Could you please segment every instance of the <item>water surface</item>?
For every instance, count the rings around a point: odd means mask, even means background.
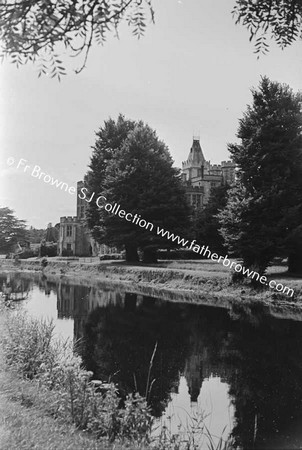
[[[79,341],[79,349],[86,367],[94,372],[94,377],[105,381],[112,380],[118,384],[122,396],[136,389],[145,396],[150,358],[157,345],[151,373],[153,382],[149,400],[153,415],[168,426],[171,432],[176,432],[180,423],[196,423],[202,415],[212,436],[218,436],[231,434],[239,448],[250,449],[285,449],[302,448],[302,322],[276,319],[267,315],[258,307],[253,311],[238,308],[237,312],[212,307],[170,302],[156,298],[139,295],[120,289],[99,284],[95,286],[80,286],[65,280],[51,281],[42,275],[33,277],[26,274],[0,276],[0,284],[8,281],[17,289],[29,290],[28,299],[19,303],[18,309],[25,310],[37,317],[51,318],[55,320],[57,334]]]

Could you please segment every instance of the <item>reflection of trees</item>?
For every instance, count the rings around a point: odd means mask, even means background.
[[[86,347],[83,355],[86,366],[95,373],[97,377],[104,380],[111,377],[118,382],[121,392],[126,393],[137,389],[141,394],[145,394],[150,359],[156,343],[158,343],[151,374],[151,379],[156,379],[153,385],[150,400],[154,414],[160,415],[167,401],[174,384],[178,382],[179,372],[184,370],[185,358],[188,351],[188,343],[189,325],[183,318],[184,308],[180,305],[162,302],[146,297],[138,304],[135,294],[126,294],[124,305],[109,306],[105,308],[97,308],[89,317],[86,327]]]
[[[299,447],[302,437],[299,427],[302,415],[302,323],[275,319],[267,316],[259,306],[254,308],[238,307],[232,310],[232,321],[227,310],[187,304],[166,302],[149,297],[109,290],[108,286],[94,287],[75,286],[70,282],[51,282],[41,277],[35,279],[41,289],[49,289],[57,293],[59,317],[74,317],[75,338],[86,338],[79,350],[83,353],[84,362],[90,370],[94,371],[95,377],[106,380],[111,376],[118,383],[123,394],[138,389],[141,394],[145,393],[149,363],[156,341],[158,345],[150,378],[156,380],[152,387],[151,404],[155,415],[160,415],[172,391],[178,390],[179,373],[185,374],[192,402],[196,401],[204,379],[212,375],[218,376],[230,385],[229,392],[235,407],[236,422],[233,433],[237,445],[245,448],[292,448]],[[16,273],[10,279],[14,286],[20,285],[20,280],[24,282],[24,287],[32,288],[32,279]],[[298,431],[290,433],[289,429],[296,424]],[[0,276],[1,287],[8,277]],[[290,441],[287,435],[293,436]]]
[[[256,327],[245,322],[238,322],[236,327],[222,347],[221,358],[224,365],[232,367],[228,381],[230,385],[230,394],[234,398],[236,423],[233,433],[237,444],[247,448],[263,448],[266,444],[268,449],[270,440],[278,435],[279,448],[289,448],[300,443],[291,441],[290,446],[286,446],[287,438],[287,430],[290,424],[300,419],[302,415],[302,331],[300,323],[276,320],[268,317]]]
[[[17,272],[17,273],[12,274],[0,275],[0,289],[3,293],[8,286],[11,288],[11,293],[17,293],[28,292],[32,287],[32,281],[29,279],[23,279],[22,274]]]
[[[236,322],[229,319],[227,311],[219,309],[168,303],[146,298],[139,303],[134,295],[128,294],[125,300],[125,305],[111,306],[97,309],[90,315],[85,329],[86,345],[84,356],[85,362],[98,378],[105,379],[118,372],[114,378],[119,384],[122,392],[129,392],[135,388],[134,373],[139,391],[144,395],[150,358],[156,341],[158,341],[158,347],[151,378],[156,378],[151,403],[155,414],[159,415],[168,399],[170,392],[178,385],[178,372],[184,373],[188,383],[191,400],[196,401],[203,380],[211,375],[217,375],[231,386],[229,392],[235,407],[235,416],[236,422],[233,432],[236,444],[245,448],[261,448],[270,443],[275,436],[286,445],[286,432],[290,423],[297,421],[302,415],[302,324],[279,320],[259,315],[259,311],[255,310],[255,317],[249,316],[246,310],[241,318],[237,311]]]

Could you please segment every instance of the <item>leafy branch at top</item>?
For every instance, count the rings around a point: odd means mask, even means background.
[[[151,0],[25,0],[19,1],[5,0],[0,2],[0,38],[1,58],[7,58],[17,65],[22,65],[29,62],[38,63],[39,69],[39,76],[45,74],[59,78],[67,72],[58,55],[58,45],[62,43],[69,55],[76,57],[82,56],[82,63],[76,72],[80,72],[85,67],[91,47],[93,43],[102,44],[106,41],[107,34],[112,31],[117,33],[118,26],[124,21],[131,27],[134,35],[138,37],[143,36],[148,13],[152,22],[154,22],[154,13]]]
[[[281,48],[287,47],[302,36],[302,0],[237,0],[233,11],[233,15],[236,19],[236,23],[241,24],[247,28],[250,34],[250,40],[255,42],[255,53],[259,54],[268,52],[269,46],[267,42],[268,34],[274,39]]]

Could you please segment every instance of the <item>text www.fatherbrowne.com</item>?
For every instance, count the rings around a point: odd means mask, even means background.
[[[274,280],[268,280],[265,275],[260,276],[258,272],[246,268],[236,261],[231,261],[227,255],[221,256],[211,251],[208,246],[201,246],[196,243],[196,240],[189,241],[162,228],[157,226],[156,231],[157,235],[201,255],[202,256],[222,264],[227,267],[252,279],[255,279],[262,284],[267,286],[291,297],[294,295],[294,290]],[[154,224],[142,218],[140,214],[133,214],[124,210],[116,203],[112,204],[107,202],[107,198],[102,195],[98,196],[94,193],[87,198],[88,189],[82,188],[79,195],[79,199],[85,199],[89,204],[93,199],[99,208],[103,208],[108,212],[149,231],[154,231]],[[21,158],[18,162],[16,169],[22,168],[24,173],[30,173],[31,176],[55,187],[65,191],[72,195],[77,192],[76,188],[54,178],[45,172],[42,171],[40,166],[35,165],[34,167],[30,166],[25,159]],[[9,157],[6,162],[10,167],[16,163],[15,158]]]
[[[228,255],[220,256],[218,254],[211,251],[208,246],[201,246],[196,243],[196,240],[189,241],[169,231],[157,226],[155,231],[158,236],[169,240],[202,256],[222,264],[226,267],[229,267],[239,273],[241,272],[243,275],[258,281],[262,284],[267,286],[291,297],[294,295],[294,290],[274,280],[268,280],[265,275],[261,275],[257,272],[246,268],[236,261],[231,261],[228,257]],[[88,191],[86,188],[82,188],[79,197],[90,203],[94,199],[98,208],[103,208],[108,212],[135,224],[142,228],[150,231],[154,231],[154,224],[142,218],[141,215],[129,213],[122,209],[120,205],[116,203],[112,204],[107,202],[107,198],[101,195],[95,199],[95,192],[88,199],[87,196]]]
[[[195,240],[192,240],[188,246],[189,241],[185,239],[173,234],[166,230],[157,227],[157,234],[170,240],[203,256],[214,261],[218,262],[223,264],[223,266],[233,268],[236,272],[241,273],[246,276],[252,279],[255,279],[261,283],[269,287],[285,294],[291,297],[295,294],[293,289],[283,285],[282,283],[278,283],[274,280],[268,280],[265,275],[260,276],[258,272],[246,268],[239,263],[235,261],[231,261],[228,257],[228,255],[220,256],[216,253],[210,251],[209,247],[204,245],[202,246],[198,245]]]

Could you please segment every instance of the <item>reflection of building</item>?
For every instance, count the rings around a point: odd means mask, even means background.
[[[189,391],[191,402],[197,402],[201,387],[203,379],[202,372],[202,355],[199,353],[195,353],[190,355],[190,356],[186,358],[186,362],[184,374],[186,379]]]
[[[113,291],[106,288],[99,288],[95,286],[88,287],[64,283],[60,281],[57,290],[57,305],[58,317],[59,319],[68,318],[74,318],[74,337],[76,341],[80,339],[84,336],[84,327],[87,321],[89,313],[99,307],[105,307],[112,305],[122,304],[125,294],[117,291]]]
[[[82,295],[76,297],[74,304],[74,334],[75,340],[83,339],[84,335],[84,329],[88,319],[89,313],[99,307],[107,308],[110,305],[122,304],[123,299],[125,294],[123,294],[117,291],[113,291],[105,288],[100,288],[93,286],[88,288],[81,287],[86,290],[86,295],[83,295],[85,291],[82,291]]]
[[[225,366],[225,364],[218,361],[213,361],[212,350],[206,343],[204,343],[201,335],[193,329],[192,335],[190,337],[190,351],[186,358],[184,374],[188,387],[191,403],[197,402],[202,386],[204,380],[210,379],[212,377],[219,377],[222,382],[227,382],[231,372]]]
[[[85,210],[87,206],[87,202],[79,197],[83,186],[83,182],[79,181],[77,184],[77,215],[73,217],[61,217],[60,220],[59,249],[59,256],[90,256],[98,254],[98,246],[92,238],[85,222]]]
[[[203,154],[198,137],[194,137],[193,142],[187,161],[182,163],[182,178],[186,188],[186,192],[189,204],[197,208],[203,208],[207,203],[209,199],[211,189],[226,183],[231,184],[235,179],[235,164],[230,161],[224,161],[218,165],[211,165],[210,161],[206,161]]]

